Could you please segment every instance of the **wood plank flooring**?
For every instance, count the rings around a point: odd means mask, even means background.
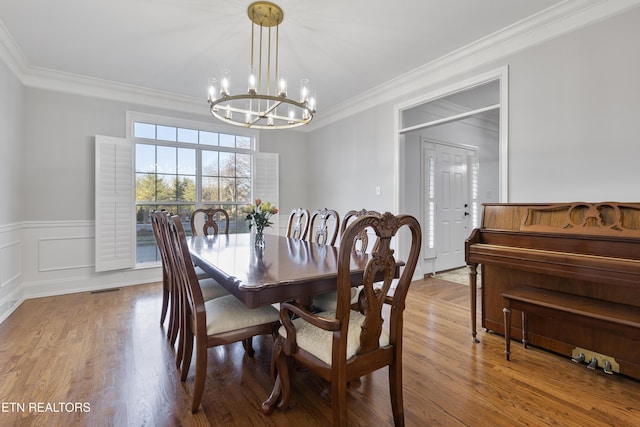
[[[185,383],[180,382],[174,363],[174,352],[166,340],[166,326],[159,326],[160,284],[155,283],[95,294],[86,293],[27,300],[0,326],[0,426],[256,426],[326,426],[332,424],[328,385],[308,372],[300,371],[295,374],[290,408],[267,417],[259,411],[272,386],[269,370],[272,343],[270,338],[254,338],[255,358],[247,358],[240,344],[210,349],[208,373],[201,410],[193,416],[189,411],[194,369]],[[502,336],[479,332],[480,344],[472,344],[469,331],[468,287],[432,278],[413,283],[407,298],[404,340],[404,407],[407,426],[640,426],[640,382],[626,377],[594,372],[563,357],[535,348],[524,349],[514,341],[511,362],[504,361]],[[351,426],[393,426],[387,382],[386,368],[350,385],[348,407]]]

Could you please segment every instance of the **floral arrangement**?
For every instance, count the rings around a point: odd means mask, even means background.
[[[250,228],[255,225],[257,233],[261,234],[264,228],[273,225],[269,218],[279,212],[278,208],[269,201],[263,203],[261,199],[255,199],[255,204],[248,204],[246,208],[247,214],[245,219],[250,222],[249,226]]]

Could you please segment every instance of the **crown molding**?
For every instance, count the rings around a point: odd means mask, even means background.
[[[15,76],[20,80],[30,66],[24,55],[15,42],[4,25],[5,24],[0,20],[0,59]]]
[[[566,0],[560,3],[487,36],[359,95],[317,115],[311,123],[305,127],[304,131],[312,131],[381,104],[392,102],[397,99],[424,90],[430,86],[487,63],[495,61],[527,48],[623,12],[640,5],[640,0]]]
[[[486,63],[497,60],[518,51],[633,8],[640,5],[640,0],[566,0],[558,4],[413,70],[361,94],[317,115],[312,122],[300,131],[308,132],[376,106],[422,90],[432,85]],[[31,66],[0,20],[0,58],[25,86],[110,100],[131,103],[207,116],[208,110],[201,99],[67,73]]]
[[[22,75],[22,83],[27,87],[42,89],[122,102],[139,104],[154,107],[182,111],[199,115],[208,116],[208,108],[205,100],[141,87],[94,78],[36,67],[29,67],[28,71]]]
[[[25,87],[48,90],[121,102],[132,103],[154,107],[181,111],[204,116],[209,116],[206,102],[202,99],[164,92],[141,87],[104,80],[37,67],[30,65],[26,58],[7,30],[0,20],[0,59]]]

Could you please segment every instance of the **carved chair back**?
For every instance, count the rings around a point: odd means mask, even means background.
[[[335,246],[340,226],[340,220],[338,212],[334,210],[330,210],[323,208],[314,211],[311,215],[309,223],[309,241],[327,245]],[[332,225],[331,232],[329,231]],[[318,223],[316,226],[316,220]]]
[[[191,231],[194,236],[199,236],[218,235],[220,231],[219,228],[219,223],[222,217],[225,222],[225,226],[223,234],[229,234],[229,215],[226,210],[219,208],[202,208],[194,211],[190,219]]]
[[[375,215],[379,216],[381,214],[379,212],[372,210],[363,209],[358,211],[354,210],[351,210],[346,213],[342,221],[340,228],[340,235],[342,239],[349,224],[357,219],[362,216],[367,215]],[[369,245],[369,236],[367,230],[363,229],[357,237],[356,242],[353,246],[353,252],[367,252]]]
[[[286,235],[287,237],[301,240],[305,240],[308,232],[310,215],[308,210],[303,208],[294,208],[289,215],[287,231]]]

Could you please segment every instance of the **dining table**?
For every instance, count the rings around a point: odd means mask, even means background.
[[[338,247],[265,233],[264,246],[254,245],[254,236],[250,233],[239,234],[220,234],[213,236],[193,236],[189,242],[189,249],[193,262],[250,308],[293,300],[309,305],[313,296],[337,290],[337,273]],[[353,251],[351,258],[351,286],[357,286],[362,283],[362,277],[369,255]]]

